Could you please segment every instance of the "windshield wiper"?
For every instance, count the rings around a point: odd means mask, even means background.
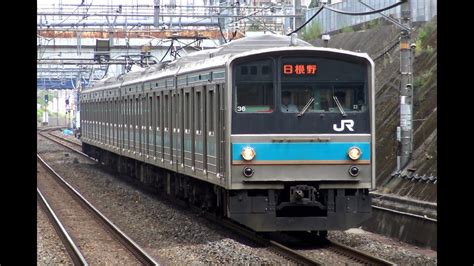
[[[309,107],[314,101],[315,100],[314,97],[311,97],[308,102],[303,108],[302,111],[296,116],[301,117],[306,112]]]
[[[344,111],[341,104],[340,103],[337,97],[338,96],[333,96],[333,98],[336,103],[336,106],[337,104],[339,110],[344,117],[348,115],[344,112]]]

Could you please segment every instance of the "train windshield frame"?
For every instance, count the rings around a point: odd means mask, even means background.
[[[318,54],[313,52],[290,55],[262,56],[255,58],[247,57],[233,63],[232,99],[232,123],[233,133],[332,133],[332,122],[341,119],[341,115],[345,117],[350,116],[361,121],[360,133],[368,133],[370,128],[369,117],[369,96],[370,63],[368,59],[347,55],[326,55],[322,52]],[[321,121],[321,115],[325,115],[326,119]],[[302,122],[288,122],[289,119]],[[302,124],[310,122],[309,126]],[[304,109],[304,116],[300,115]],[[235,126],[239,129],[234,130]]]

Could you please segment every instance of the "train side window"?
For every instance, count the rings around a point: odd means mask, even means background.
[[[209,95],[208,108],[209,106],[208,112],[209,116],[208,127],[209,135],[212,136],[214,135],[214,126],[215,120],[214,122],[215,113],[214,105],[215,107],[215,95],[214,90],[209,90]]]
[[[156,123],[156,127],[157,131],[160,131],[161,111],[160,107],[161,107],[160,101],[160,97],[159,92],[156,98],[156,117],[155,119]]]
[[[201,109],[202,100],[201,91],[196,91],[196,112],[196,134],[200,136],[202,128],[201,130],[202,113],[203,113]]]
[[[169,124],[168,126],[169,118],[168,120],[169,114],[169,95],[167,94],[164,99],[164,131],[167,132],[169,131]]]
[[[190,121],[191,111],[190,94],[191,93],[187,92],[185,94],[185,107],[184,105],[185,111],[185,133],[190,133]]]

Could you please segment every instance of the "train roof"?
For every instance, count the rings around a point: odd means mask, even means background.
[[[146,68],[98,81],[91,87],[85,90],[114,88],[118,86],[127,86],[160,78],[173,76],[182,73],[203,69],[203,65],[207,69],[224,66],[228,62],[231,57],[237,57],[240,55],[247,55],[261,51],[265,51],[284,49],[290,47],[291,37],[287,36],[270,34],[265,34],[256,36],[246,37],[227,43],[213,49],[209,49],[191,53],[175,60],[171,62],[160,63]],[[363,54],[329,48],[317,48],[306,42],[297,38],[297,46],[291,46],[295,49],[315,49],[368,57],[366,54]]]

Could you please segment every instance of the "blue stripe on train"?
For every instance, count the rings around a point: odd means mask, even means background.
[[[347,152],[351,146],[356,146],[361,149],[362,153],[360,160],[370,160],[370,155],[371,151],[369,142],[331,142],[325,143],[303,142],[301,143],[232,143],[232,160],[242,160],[241,153],[242,149],[247,146],[251,147],[255,150],[256,154],[255,160],[271,161],[272,160],[348,160]]]

